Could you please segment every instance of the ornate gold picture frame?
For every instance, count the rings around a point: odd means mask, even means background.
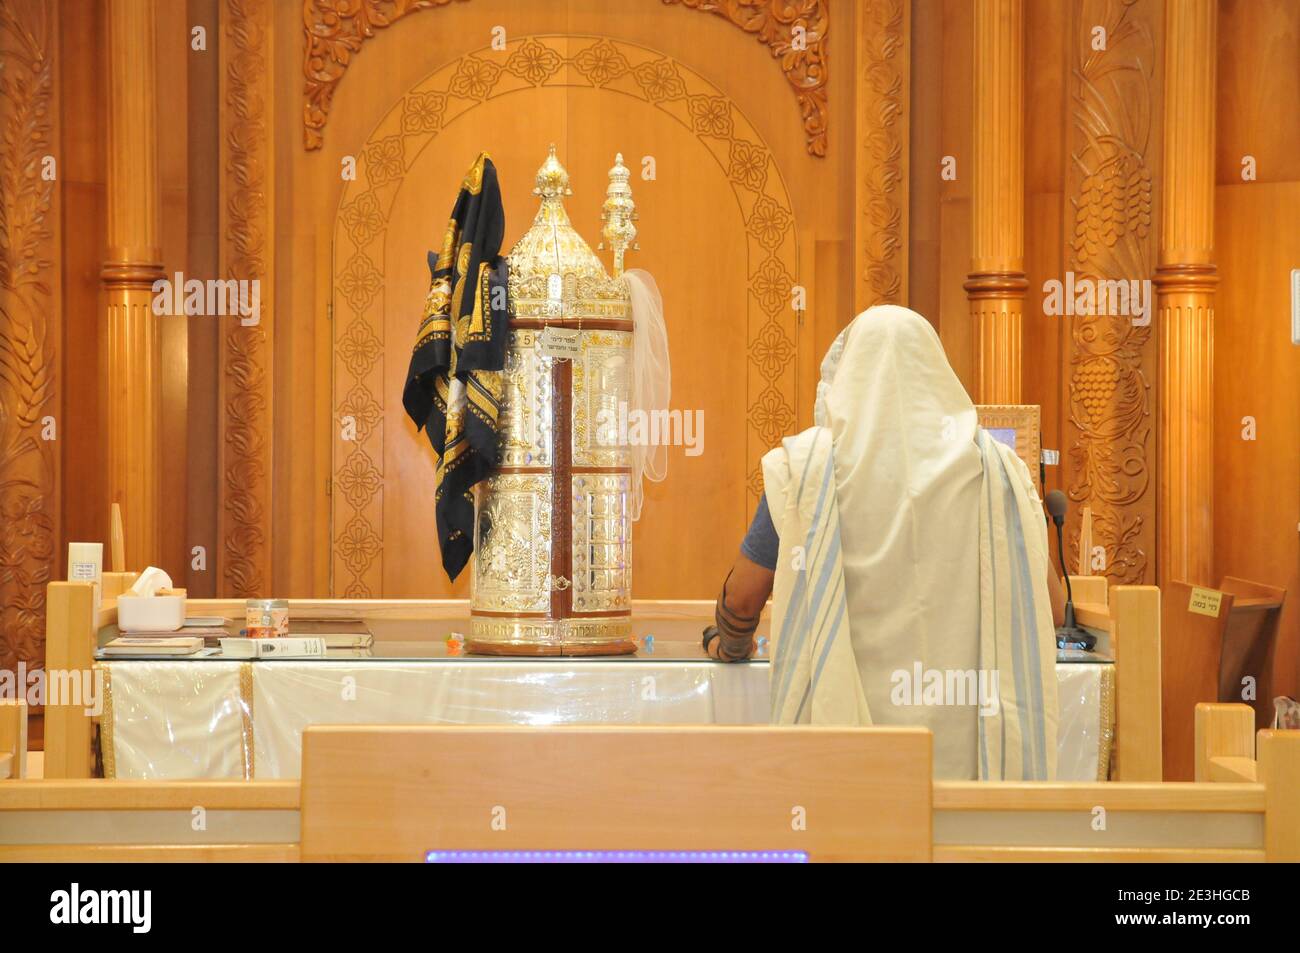
[[[1041,409],[1039,405],[976,405],[978,424],[997,439],[1011,447],[1026,464],[1041,495],[1043,491],[1040,463],[1041,457]]]

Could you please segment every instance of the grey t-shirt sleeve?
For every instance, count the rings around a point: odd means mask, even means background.
[[[775,570],[777,562],[779,539],[770,515],[765,493],[761,498],[756,512],[740,548],[742,554],[755,563],[769,570]]]

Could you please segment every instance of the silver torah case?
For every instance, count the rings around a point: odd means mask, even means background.
[[[627,404],[631,381],[632,316],[626,282],[607,273],[598,257],[570,224],[562,199],[569,193],[568,176],[552,150],[537,174],[535,193],[542,199],[534,223],[509,254],[509,290],[513,313],[506,364],[497,471],[477,487],[475,558],[472,577],[470,652],[503,655],[593,655],[630,653],[637,649],[631,634],[631,454],[610,437],[606,428]],[[636,233],[625,168],[620,160],[612,171],[604,234],[614,247],[616,272],[621,272],[622,253]]]

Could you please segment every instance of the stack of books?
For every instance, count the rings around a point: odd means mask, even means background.
[[[243,637],[244,629],[235,621],[219,617],[187,618],[183,627],[173,632],[152,632],[121,630],[118,636],[103,647],[103,655],[113,657],[188,656],[219,645],[224,658],[251,659],[324,656],[328,649],[365,649],[373,645],[373,635],[364,620],[337,620],[314,618],[290,619],[290,635],[284,638],[254,639]]]
[[[186,656],[196,654],[206,647],[215,647],[220,639],[232,635],[235,630],[233,621],[220,617],[188,617],[181,628],[170,632],[144,631],[121,629],[117,638],[110,641],[102,649],[104,655],[116,657],[145,656]]]

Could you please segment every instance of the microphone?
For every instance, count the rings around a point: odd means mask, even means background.
[[[1082,649],[1090,651],[1095,647],[1096,638],[1076,624],[1070,579],[1064,556],[1063,541],[1063,527],[1068,506],[1068,499],[1060,489],[1054,489],[1046,495],[1045,504],[1055,526],[1058,544],[1058,557],[1064,574],[1067,593],[1067,598],[1064,610],[1064,624],[1056,629],[1057,643],[1058,649]]]

